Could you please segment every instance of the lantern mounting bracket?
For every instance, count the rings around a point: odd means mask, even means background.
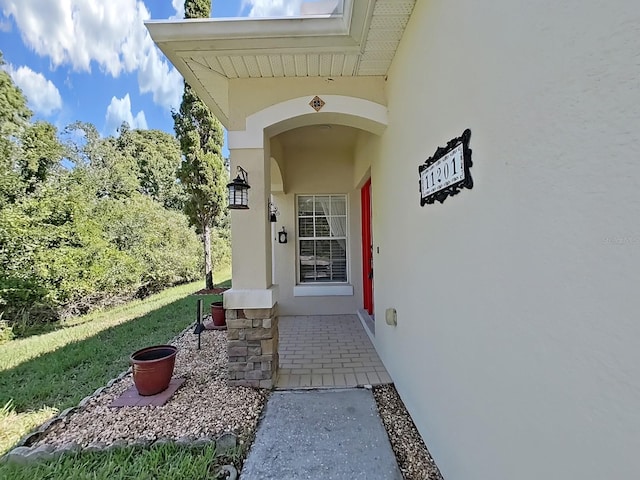
[[[269,221],[274,224],[277,220],[277,215],[279,215],[279,212],[277,207],[269,200],[268,205],[269,217]]]

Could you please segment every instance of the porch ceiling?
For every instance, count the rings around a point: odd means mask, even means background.
[[[154,41],[225,126],[229,126],[229,80],[241,78],[382,76],[387,73],[412,11],[416,0],[344,0],[344,14],[336,15],[309,15],[293,18],[265,19],[195,19],[175,21],[150,21],[146,24]]]
[[[285,151],[291,148],[304,148],[319,151],[329,148],[333,150],[354,150],[359,131],[357,128],[340,125],[333,125],[321,124],[295,128],[284,132],[276,137]]]

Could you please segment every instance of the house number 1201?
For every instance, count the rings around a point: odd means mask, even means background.
[[[453,184],[464,180],[465,176],[465,172],[463,162],[463,144],[459,145],[422,171],[421,176],[422,198],[431,195]]]

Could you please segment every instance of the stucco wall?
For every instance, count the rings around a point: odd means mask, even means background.
[[[379,150],[379,136],[373,134],[362,130],[358,132],[354,152],[354,158],[353,179],[355,188],[361,188],[370,177],[370,171],[372,160]]]
[[[637,2],[555,1],[518,2],[495,0],[418,1],[388,77],[389,126],[381,139],[379,155],[373,157],[374,240],[381,253],[375,255],[376,345],[401,394],[447,480],[507,480],[637,478],[640,473],[640,374],[638,270],[640,263],[640,197],[638,193],[640,126],[640,9]],[[417,165],[466,128],[472,129],[474,187],[440,204],[419,207]],[[384,325],[382,312],[391,306],[398,310],[398,325],[394,328]]]
[[[324,149],[290,148],[283,151],[284,162],[287,166],[286,172],[287,194],[274,194],[274,201],[280,212],[276,226],[278,232],[285,225],[289,240],[287,244],[277,244],[277,232],[274,237],[275,259],[274,278],[279,287],[279,311],[281,315],[307,315],[355,313],[362,301],[360,244],[361,240],[360,223],[360,204],[359,191],[353,188],[353,151],[344,149],[334,150],[329,145]],[[348,194],[349,282],[353,287],[353,296],[294,296],[294,287],[296,283],[296,216],[295,197],[300,194],[327,194],[325,193]]]
[[[364,99],[385,105],[384,90],[384,80],[379,77],[345,77],[325,78],[309,77],[305,78],[269,78],[247,79],[234,79],[229,82],[230,102],[234,107],[230,115],[229,130],[243,130],[245,126],[245,118],[263,109],[281,102],[302,96],[307,96],[311,99],[315,95],[341,95]]]

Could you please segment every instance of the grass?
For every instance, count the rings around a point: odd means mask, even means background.
[[[110,328],[123,324],[166,306],[175,301],[185,297],[198,288],[201,282],[184,285],[166,290],[142,300],[136,300],[124,305],[78,317],[73,318],[61,323],[61,328],[44,334],[14,340],[0,347],[0,371],[7,370],[32,359],[66,346],[74,342],[82,341]]]
[[[57,410],[49,407],[45,407],[38,410],[20,413],[15,412],[12,401],[8,401],[0,410],[0,455],[19,440],[25,433],[36,427],[57,414]]]
[[[0,465],[0,476],[14,480],[55,479],[82,480],[86,479],[97,480],[128,479],[144,480],[148,479],[161,480],[196,480],[210,478],[215,479],[221,465],[235,462],[233,456],[217,457],[214,446],[198,447],[182,447],[174,445],[162,445],[144,449],[132,447],[123,448],[97,453],[82,453],[63,456],[56,460],[23,466],[14,464]]]
[[[6,452],[26,433],[60,411],[76,404],[82,399],[128,368],[129,355],[137,349],[150,345],[166,343],[196,319],[196,298],[189,295],[200,288],[202,283],[198,282],[168,289],[158,294],[101,312],[97,312],[65,322],[62,328],[49,333],[11,341],[0,346],[0,406],[4,406],[0,411],[0,455]],[[204,296],[205,306],[212,301],[213,296]],[[217,278],[226,278],[221,273]]]
[[[227,279],[216,284],[219,287],[231,288],[231,282],[230,271],[229,271]],[[223,278],[225,277],[221,275],[220,277]]]

